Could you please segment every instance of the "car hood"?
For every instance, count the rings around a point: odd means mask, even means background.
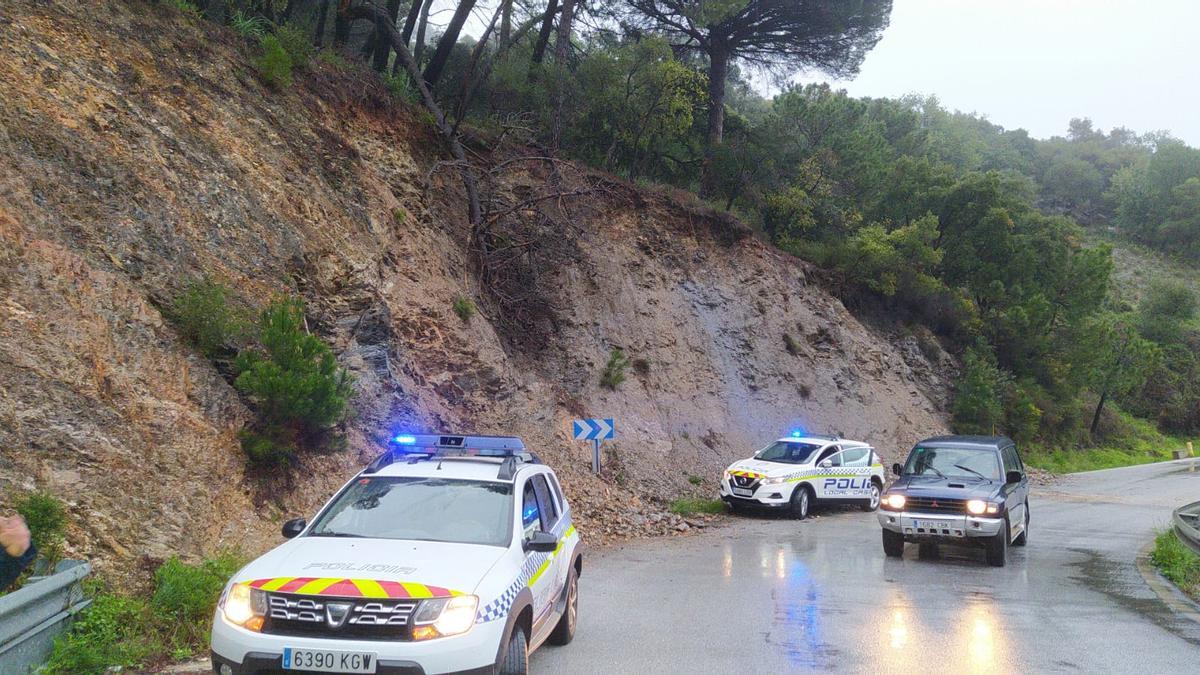
[[[958,477],[942,478],[935,476],[902,476],[892,486],[892,490],[901,490],[908,495],[924,497],[961,499],[987,499],[997,496],[1003,486],[1000,482],[981,479],[966,479]]]
[[[487,573],[507,550],[500,547],[466,544],[358,538],[300,537],[284,544],[257,559],[238,572],[234,580],[269,590],[316,595],[387,595],[382,597],[435,597],[473,592]]]
[[[751,458],[736,461],[727,468],[731,473],[740,471],[760,477],[778,477],[795,473],[806,468],[811,468],[811,464],[796,464],[764,461]]]

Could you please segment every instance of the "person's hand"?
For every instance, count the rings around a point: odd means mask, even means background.
[[[22,556],[29,549],[31,541],[31,535],[22,517],[20,515],[6,518],[0,516],[0,547],[4,548],[8,555],[15,558]]]

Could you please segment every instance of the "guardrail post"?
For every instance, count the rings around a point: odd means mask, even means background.
[[[82,589],[82,579],[91,572],[91,564],[81,561],[64,561],[59,563],[53,574],[34,580],[15,592],[0,597],[0,673],[27,673],[44,662],[49,655],[56,637],[67,628],[75,615],[90,605],[91,600],[85,598]]]

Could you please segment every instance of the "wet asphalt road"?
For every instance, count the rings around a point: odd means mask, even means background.
[[[1054,486],[1033,488],[1029,547],[1012,549],[1007,568],[987,567],[981,550],[942,547],[941,559],[919,559],[916,545],[909,545],[902,560],[884,558],[876,514],[847,510],[819,511],[818,518],[801,522],[767,517],[731,518],[729,524],[692,537],[644,541],[589,557],[581,581],[580,620],[575,641],[565,648],[543,647],[531,658],[532,670],[543,673],[720,673],[818,670],[822,671],[1200,673],[1200,621],[1170,609],[1143,579],[1134,562],[1157,530],[1168,525],[1172,508],[1200,498],[1200,468],[1190,474],[1186,462],[1171,463],[1072,475]]]

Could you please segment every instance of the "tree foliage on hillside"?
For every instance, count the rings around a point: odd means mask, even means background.
[[[1164,134],[1138,135],[1124,129],[1098,130],[1086,119],[1071,120],[1064,136],[1042,141],[971,115],[948,111],[935,97],[855,98],[825,85],[788,83],[798,72],[853,73],[887,28],[890,0],[523,0],[459,0],[439,17],[428,1],[230,0],[228,5],[278,24],[285,17],[314,38],[380,71],[405,69],[408,87],[430,112],[468,191],[473,238],[485,250],[487,224],[522,212],[514,207],[489,216],[477,195],[494,171],[478,153],[467,154],[458,139],[465,122],[500,140],[517,139],[550,167],[571,157],[625,176],[699,191],[716,206],[735,212],[777,246],[821,265],[844,301],[902,320],[926,322],[964,359],[954,417],[961,430],[1004,432],[1023,439],[1081,441],[1098,432],[1101,418],[1112,403],[1174,430],[1200,430],[1200,342],[1187,289],[1156,288],[1135,308],[1109,294],[1113,263],[1108,246],[1085,246],[1082,226],[1107,226],[1134,240],[1178,255],[1200,257],[1200,152]],[[767,99],[756,92],[748,76],[775,75],[783,90]],[[477,36],[462,35],[470,12],[487,22]],[[555,167],[540,199],[561,199]]]

